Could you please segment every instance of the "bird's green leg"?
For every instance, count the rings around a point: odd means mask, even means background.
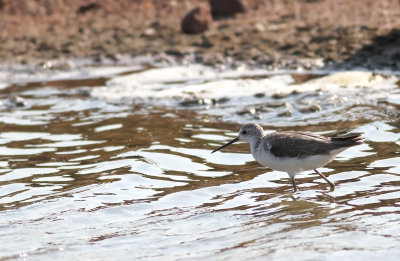
[[[334,191],[335,186],[332,182],[328,180],[325,176],[315,169],[313,170],[321,177],[330,185],[332,191],[333,189]]]
[[[291,180],[293,186],[294,192],[297,192],[298,190],[298,188],[296,184],[295,178],[293,174],[288,173]]]

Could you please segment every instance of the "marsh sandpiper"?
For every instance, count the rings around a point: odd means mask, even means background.
[[[353,135],[345,137],[327,137],[305,132],[283,131],[274,132],[266,135],[261,127],[253,122],[245,125],[241,128],[237,137],[224,145],[211,152],[213,153],[225,147],[238,141],[244,141],[249,143],[252,155],[257,162],[271,169],[280,171],[287,172],[291,180],[295,193],[298,189],[295,179],[295,175],[302,171],[313,170],[330,185],[332,191],[335,185],[316,169],[324,166],[333,160],[336,155],[350,147],[361,144],[363,139],[360,135]]]

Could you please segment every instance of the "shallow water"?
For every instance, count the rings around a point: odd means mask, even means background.
[[[377,258],[384,260],[398,260],[400,256],[400,188],[400,142],[398,106],[399,87],[395,75],[387,75],[377,82],[352,78],[347,83],[325,78],[325,72],[308,73],[248,71],[233,70],[217,71],[205,67],[148,69],[135,66],[118,68],[87,68],[72,72],[30,73],[3,72],[0,94],[3,104],[0,114],[0,149],[2,157],[0,161],[0,260],[24,259],[31,260],[56,259],[178,260],[182,259],[245,260],[363,260]],[[310,131],[321,134],[361,133],[366,139],[365,144],[346,150],[322,170],[336,185],[334,192],[318,175],[306,172],[297,176],[300,192],[293,194],[287,174],[267,169],[252,160],[247,144],[234,145],[212,155],[210,151],[234,137],[241,124],[250,120],[260,122],[268,133],[277,129]],[[312,111],[301,110],[298,105],[319,104],[320,109]],[[9,95],[18,95],[24,99],[24,106],[19,107]],[[299,103],[306,97],[309,103]],[[283,91],[291,94],[279,96]]]

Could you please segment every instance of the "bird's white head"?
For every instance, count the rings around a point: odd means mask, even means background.
[[[255,123],[247,123],[249,124],[245,124],[240,130],[238,136],[238,140],[240,141],[244,141],[250,143],[252,143],[257,140],[264,136],[264,132],[262,128],[262,127]]]
[[[241,128],[237,137],[224,145],[213,151],[211,152],[213,153],[238,141],[243,141],[247,142],[251,144],[255,144],[259,139],[263,137],[264,133],[263,129],[258,124],[252,123],[250,123],[245,125]]]

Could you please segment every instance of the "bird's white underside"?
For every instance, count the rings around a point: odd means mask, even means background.
[[[265,166],[274,170],[286,172],[293,177],[298,173],[303,171],[316,169],[324,166],[333,160],[336,156],[338,154],[348,148],[342,148],[335,150],[331,151],[330,154],[318,155],[309,156],[304,158],[278,157],[276,157],[268,151],[255,150],[254,152],[252,149],[252,154],[256,161]]]

